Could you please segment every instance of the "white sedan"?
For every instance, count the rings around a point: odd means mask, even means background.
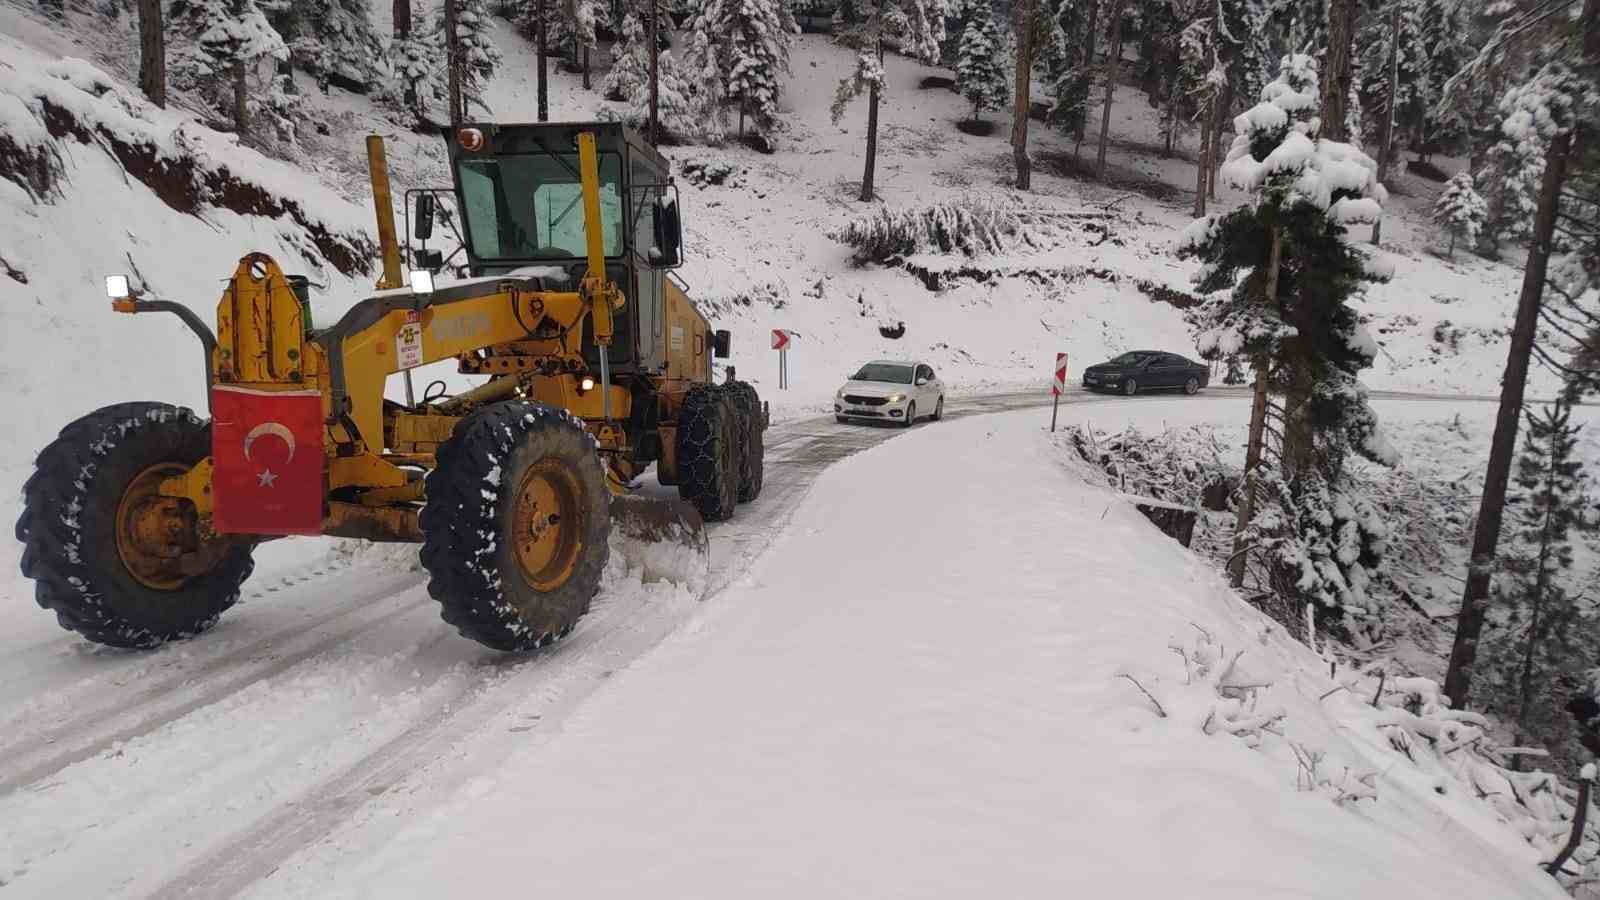
[[[834,407],[837,420],[843,422],[854,420],[886,420],[909,428],[918,418],[942,419],[944,403],[944,387],[929,364],[911,361],[874,361],[866,364],[836,392]]]

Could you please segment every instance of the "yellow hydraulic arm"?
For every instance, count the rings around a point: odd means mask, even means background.
[[[599,196],[598,158],[595,135],[589,131],[578,134],[578,145],[582,198],[584,207],[588,268],[580,286],[580,292],[589,306],[593,317],[594,335],[600,364],[605,420],[611,421],[608,350],[614,335],[613,310],[623,304],[622,292],[606,276],[603,235]]]

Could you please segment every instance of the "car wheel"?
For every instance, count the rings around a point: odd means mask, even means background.
[[[914,402],[908,406],[904,422],[902,427],[909,428],[913,425],[916,419],[916,407]]]
[[[1126,396],[1133,396],[1137,394],[1138,390],[1138,385],[1135,379],[1130,378],[1124,383],[1123,392]]]
[[[1185,394],[1193,395],[1197,393],[1199,389],[1199,384],[1198,379],[1192,377],[1187,380],[1185,387]]]
[[[933,422],[942,420],[944,400],[943,396],[939,396],[937,403],[936,408],[931,418]]]

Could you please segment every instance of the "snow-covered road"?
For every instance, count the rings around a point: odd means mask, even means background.
[[[505,657],[463,639],[439,621],[408,547],[329,557],[306,569],[263,573],[247,587],[247,600],[207,636],[142,655],[95,648],[69,635],[24,628],[0,634],[0,875],[6,897],[229,896],[250,888],[292,860],[307,872],[335,869],[343,835],[359,835],[362,844],[381,844],[407,825],[412,811],[431,809],[482,789],[481,776],[554,731],[599,687],[691,621],[709,598],[721,602],[786,526],[820,475],[834,463],[906,432],[899,429],[839,426],[829,417],[782,422],[767,434],[768,478],[763,496],[734,520],[712,527],[712,578],[699,596],[673,583],[645,583],[614,564],[592,614],[552,653]],[[1031,391],[950,401],[950,420],[1049,403],[1047,397]],[[1148,401],[1072,394],[1063,407],[1064,423],[1095,402],[1097,421],[1120,405]],[[947,488],[967,482],[929,468],[925,495],[941,496],[939,517],[961,501]],[[883,553],[912,541],[913,533],[885,532]],[[1234,406],[1244,392],[1219,389],[1208,405]],[[14,595],[6,617],[42,614]],[[862,491],[850,519],[885,500]],[[970,619],[974,627],[1004,610],[991,604]],[[839,584],[811,584],[804,593],[835,594]],[[964,425],[922,425],[911,434]],[[871,562],[879,550],[863,550],[859,562]],[[557,828],[536,808],[528,816]],[[1024,527],[994,521],[989,528]]]

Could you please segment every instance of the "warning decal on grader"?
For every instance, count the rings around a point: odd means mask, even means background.
[[[396,345],[397,366],[401,369],[413,368],[423,364],[422,329],[417,313],[411,311],[407,316],[407,320],[395,337]]]
[[[218,384],[212,389],[214,518],[217,531],[225,533],[266,534],[321,534],[324,465],[321,394],[317,391],[263,391]]]

